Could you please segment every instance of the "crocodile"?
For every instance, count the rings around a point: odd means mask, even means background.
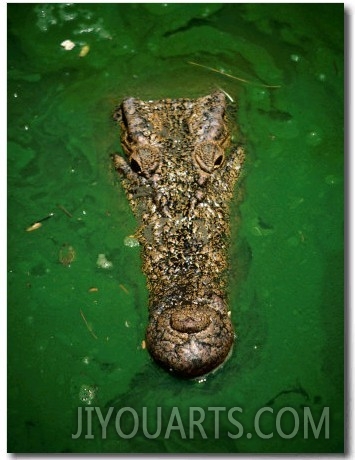
[[[142,267],[147,279],[149,294],[149,320],[146,332],[146,346],[152,357],[159,365],[176,375],[185,378],[201,377],[213,371],[221,365],[231,353],[235,335],[227,302],[226,287],[227,254],[230,230],[229,219],[229,203],[233,195],[234,185],[239,177],[245,154],[242,146],[231,146],[226,96],[221,90],[196,99],[182,98],[144,101],[133,97],[125,99],[116,110],[114,116],[121,128],[121,143],[126,158],[118,154],[113,155],[114,166],[120,175],[122,184],[131,207],[140,225],[135,235],[142,247]]]

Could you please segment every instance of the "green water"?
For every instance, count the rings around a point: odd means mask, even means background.
[[[8,451],[13,452],[164,452],[279,453],[336,452],[344,451],[343,216],[343,4],[304,4],[8,4]],[[142,344],[147,317],[147,292],[137,247],[124,246],[124,238],[135,232],[136,224],[109,160],[109,154],[120,149],[118,129],[110,118],[114,107],[126,96],[146,98],[202,96],[220,87],[237,100],[239,131],[247,150],[247,164],[231,212],[232,230],[229,297],[238,338],[232,357],[220,371],[201,382],[180,381],[154,365]],[[155,432],[157,407],[163,407],[162,435],[148,440],[140,428],[132,440],[119,436],[112,422],[103,440],[96,417],[93,438],[71,439],[77,428],[77,407],[121,408],[129,407],[141,416],[143,407],[148,407],[151,434]],[[207,440],[195,426],[194,438],[176,428],[164,439],[173,407],[177,407],[185,425],[191,407],[199,407],[207,414],[203,424]],[[309,407],[317,424],[324,408],[329,407],[329,437],[323,424],[319,436],[303,434],[304,407]],[[244,426],[243,435],[236,439],[227,435],[239,432],[226,416],[231,407],[242,408],[233,414]],[[265,406],[274,411],[262,413],[260,429],[271,437],[258,437],[253,426],[254,415]],[[281,426],[286,435],[291,433],[299,416],[300,427],[293,436],[282,436],[276,429],[276,416],[286,407]],[[207,407],[224,407],[220,415],[219,438],[215,440],[215,420]],[[217,69],[248,81],[244,82],[189,64],[188,60]],[[132,432],[132,413],[122,417],[122,431]],[[97,267],[98,254],[105,254],[112,268]],[[26,232],[26,228],[54,212],[37,230]],[[70,52],[60,46],[67,38],[77,45]],[[77,56],[85,44],[91,48],[84,57]]]

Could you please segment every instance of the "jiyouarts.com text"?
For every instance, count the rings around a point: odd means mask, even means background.
[[[254,414],[252,423],[246,424],[243,409],[239,407],[190,407],[182,411],[177,407],[167,408],[161,407],[151,408],[143,407],[138,410],[131,407],[125,407],[117,408],[111,407],[103,409],[99,407],[89,406],[78,408],[76,429],[72,434],[72,439],[93,439],[97,437],[107,439],[109,427],[111,437],[113,428],[115,435],[123,439],[131,439],[138,435],[142,435],[149,439],[161,437],[168,440],[171,435],[180,435],[182,439],[207,438],[216,439],[226,436],[233,439],[258,437],[262,439],[268,439],[278,436],[285,439],[290,439],[300,435],[306,439],[310,437],[329,439],[329,407],[325,407],[314,414],[310,407],[303,407],[302,411],[289,407],[284,407],[277,410],[270,407],[262,407]]]

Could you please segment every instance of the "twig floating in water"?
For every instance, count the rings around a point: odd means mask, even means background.
[[[119,284],[119,287],[127,294],[129,294],[129,292],[127,288],[122,284]]]
[[[57,204],[57,207],[65,213],[68,217],[72,218],[73,216],[65,207],[59,204]]]
[[[54,213],[50,213],[50,214],[43,218],[34,222],[28,227],[26,229],[27,232],[33,231],[41,227],[42,226],[42,222],[54,216]]]
[[[94,332],[93,331],[91,325],[90,326],[86,319],[84,315],[82,310],[80,308],[80,313],[83,320],[87,328],[92,336],[96,339],[98,339],[98,338]]]
[[[268,85],[249,81],[224,72],[214,68],[207,66],[191,61],[187,61],[188,63],[189,64],[201,67],[212,71],[221,74],[230,78],[235,79],[244,83],[251,84],[258,86],[260,86],[270,88],[279,88],[282,86],[280,85]]]

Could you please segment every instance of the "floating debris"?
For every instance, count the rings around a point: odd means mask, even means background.
[[[66,51],[70,51],[71,50],[75,47],[75,43],[68,39],[66,40],[64,40],[61,44],[61,45]]]
[[[74,261],[76,256],[76,252],[73,246],[64,243],[59,252],[59,260],[62,265],[66,266],[70,266],[70,264]]]
[[[80,401],[88,405],[91,405],[96,396],[97,390],[98,389],[96,385],[83,384],[80,388],[79,393],[79,397]]]
[[[96,287],[91,287],[90,289],[89,287],[89,292],[97,292],[100,290]]]
[[[84,45],[81,49],[79,55],[79,57],[84,57],[88,54],[90,50],[90,46],[88,45]]]
[[[43,223],[37,222],[33,224],[26,229],[27,232],[33,231],[41,227]]]
[[[234,103],[235,102],[231,95],[226,92],[226,91],[221,88],[218,88],[219,90],[223,92],[230,101],[230,102]]]
[[[129,294],[129,292],[126,287],[122,284],[119,284],[119,287],[127,294]]]
[[[229,78],[237,80],[244,83],[251,84],[258,86],[269,88],[278,88],[282,87],[279,85],[268,85],[250,81],[227,73],[223,71],[207,66],[191,61],[187,61],[188,64],[198,66],[209,70],[223,75]]]
[[[73,216],[65,207],[59,204],[57,204],[57,207],[65,213],[68,217],[72,218]]]
[[[41,227],[42,226],[42,222],[54,216],[54,213],[50,213],[50,214],[43,218],[34,222],[28,227],[26,229],[27,232],[30,232],[35,230]]]
[[[299,62],[301,58],[300,57],[299,55],[295,54],[291,54],[290,59],[295,62]]]
[[[113,264],[106,258],[105,254],[99,254],[98,257],[97,261],[97,265],[99,268],[108,269],[112,268]]]
[[[137,238],[135,236],[131,235],[124,238],[124,245],[130,247],[135,247],[139,246],[139,242]]]
[[[86,318],[82,310],[80,308],[80,313],[83,320],[87,328],[92,336],[96,339],[98,339],[98,338],[94,332],[93,331],[92,327],[88,322],[86,319]]]

